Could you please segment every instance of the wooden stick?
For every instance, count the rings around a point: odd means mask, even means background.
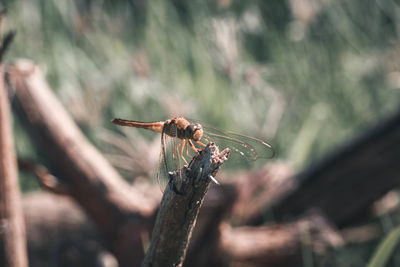
[[[65,195],[71,195],[71,190],[69,186],[63,183],[56,177],[51,174],[47,168],[42,165],[36,164],[20,158],[18,158],[18,164],[19,168],[33,173],[36,177],[41,187],[51,192],[56,194]]]
[[[201,206],[211,180],[209,176],[215,176],[219,168],[227,158],[230,149],[226,149],[220,153],[214,144],[210,143],[192,160],[188,167],[171,174],[171,180],[165,191],[153,231],[150,247],[147,252],[144,260],[141,266],[181,266],[185,257],[187,246]]]
[[[209,266],[228,266],[229,259],[223,251],[221,251],[220,241],[221,237],[220,225],[226,218],[230,218],[231,211],[238,197],[236,187],[231,184],[222,184],[218,186],[211,185],[207,193],[203,204],[200,210],[196,224],[190,240],[190,244],[185,257],[184,266],[198,267]]]
[[[0,62],[0,266],[9,267],[24,267],[28,266],[28,261],[26,249],[26,244],[25,225],[21,208],[20,193],[18,189],[17,162],[14,148],[14,144],[11,125],[10,112],[10,106],[8,101],[7,92],[4,83],[4,66]]]

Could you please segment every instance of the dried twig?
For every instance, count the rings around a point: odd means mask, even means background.
[[[199,211],[211,180],[210,177],[215,175],[220,167],[227,158],[230,149],[226,149],[219,153],[218,149],[213,143],[209,143],[192,161],[187,168],[182,168],[182,176],[177,172],[171,175],[171,180],[164,194],[160,208],[153,231],[150,247],[147,252],[142,266],[181,266],[185,256],[187,246]]]
[[[37,164],[18,158],[18,164],[19,168],[20,168],[33,173],[37,178],[41,186],[45,189],[53,193],[63,195],[70,195],[71,191],[70,187],[60,181],[57,177],[53,176],[47,168],[42,165]]]
[[[4,81],[4,66],[1,60],[5,52],[4,47],[9,45],[10,40],[6,39],[8,43],[3,42],[0,51],[0,266],[12,267],[23,267],[28,266],[28,261],[26,247],[25,225],[23,220],[23,216],[20,203],[20,193],[18,188],[17,163],[14,148],[14,142],[12,132],[10,114],[10,106],[8,101],[7,92]]]

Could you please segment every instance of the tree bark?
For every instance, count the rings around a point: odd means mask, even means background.
[[[224,184],[219,185],[212,185],[208,191],[203,205],[200,210],[197,222],[192,235],[186,257],[184,262],[184,266],[196,267],[211,266],[226,266],[228,262],[228,258],[221,252],[220,245],[220,241],[221,235],[220,226],[227,217],[229,217],[237,199],[237,191],[235,185]]]
[[[164,194],[157,217],[152,236],[151,243],[144,260],[142,266],[181,266],[185,257],[186,251],[196,219],[211,180],[209,176],[215,176],[219,168],[226,159],[229,153],[229,149],[226,149],[220,153],[214,144],[210,143],[192,160],[188,167],[184,167],[181,171],[176,172],[173,174]]]
[[[17,162],[14,148],[14,144],[11,125],[10,110],[7,94],[7,89],[4,83],[4,66],[0,62],[0,250],[0,265],[7,267],[24,267],[28,266],[27,250],[26,245],[25,223],[24,223],[21,205],[20,194],[18,187]]]
[[[274,203],[272,209],[278,218],[290,220],[312,208],[317,208],[326,214],[329,219],[337,225],[342,227],[355,223],[367,213],[371,204],[380,198],[390,190],[400,185],[400,166],[399,162],[400,156],[400,109],[393,116],[369,130],[358,138],[310,167],[297,175],[291,180],[293,184],[289,187],[281,201]],[[261,214],[251,220],[253,223],[261,221]]]

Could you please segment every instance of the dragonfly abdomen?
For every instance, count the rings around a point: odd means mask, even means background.
[[[164,124],[164,122],[140,122],[127,120],[117,119],[113,119],[111,122],[118,125],[125,126],[147,129],[158,133],[162,133]]]

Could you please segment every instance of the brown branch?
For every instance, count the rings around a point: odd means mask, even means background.
[[[50,192],[57,194],[64,195],[71,195],[71,190],[69,186],[63,183],[56,177],[52,175],[46,167],[18,158],[18,166],[22,169],[34,173],[37,178],[39,183],[42,187]]]
[[[143,234],[151,228],[152,216],[158,204],[156,198],[150,198],[126,183],[109,163],[89,142],[54,95],[45,81],[43,74],[37,66],[27,61],[20,61],[8,67],[9,81],[15,92],[14,102],[17,113],[24,123],[23,124],[32,135],[39,148],[47,158],[52,171],[62,182],[67,183],[70,188],[71,195],[81,206],[99,228],[114,253],[118,259],[120,266],[135,266],[139,265],[144,255],[142,241]]]
[[[293,172],[289,167],[289,166],[281,162],[269,163],[265,168],[245,173],[239,178],[235,184],[239,195],[239,199],[235,204],[234,215],[240,224],[249,225],[253,224],[253,218],[259,218],[264,215],[265,210],[273,204],[279,202],[284,195],[292,188],[295,183]]]
[[[224,219],[230,215],[233,207],[237,199],[237,188],[233,185],[223,184],[219,186],[213,184],[208,191],[203,204],[200,210],[198,218],[191,238],[190,243],[184,263],[184,266],[198,267],[209,266],[227,266],[227,257],[223,254],[219,248],[220,238],[220,226]]]
[[[301,252],[302,248],[307,248],[313,253],[321,254],[330,248],[344,245],[343,239],[340,234],[326,219],[323,215],[316,211],[312,211],[293,223],[269,226],[260,226],[256,227],[246,226],[234,228],[224,225],[221,228],[221,246],[231,261],[230,266],[292,266],[297,265],[301,260]]]
[[[229,153],[229,149],[219,152],[217,147],[211,142],[192,160],[188,167],[182,168],[182,176],[177,171],[172,176],[169,185],[164,194],[153,231],[150,246],[147,252],[144,260],[142,266],[181,266],[185,257],[186,249],[201,206],[211,180],[209,176],[215,176],[219,168],[226,159]]]
[[[10,111],[10,106],[8,101],[7,92],[4,83],[4,66],[0,62],[0,251],[0,266],[11,267],[23,267],[28,266],[26,247],[25,224],[24,224],[20,201],[20,193],[18,189],[17,164],[14,148],[14,144],[11,126]]]

